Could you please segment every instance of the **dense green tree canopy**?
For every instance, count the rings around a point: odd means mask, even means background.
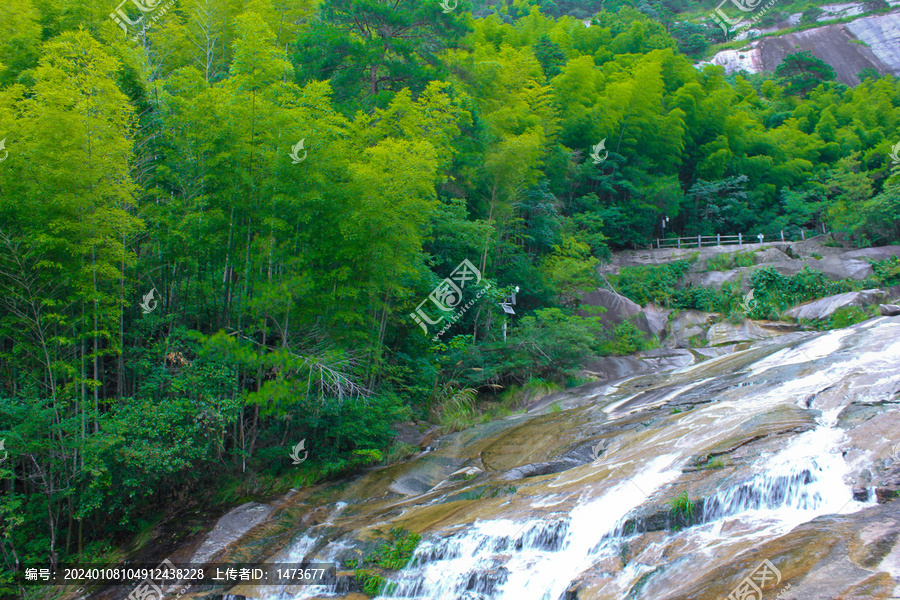
[[[637,3],[548,1],[462,2],[446,13],[439,2],[368,0],[195,0],[178,3],[126,32],[93,3],[13,0],[0,5],[0,385],[0,434],[11,459],[0,465],[0,586],[20,562],[107,557],[111,538],[149,526],[172,500],[209,500],[215,486],[234,486],[235,496],[269,491],[261,481],[313,482],[381,459],[392,439],[391,423],[413,416],[426,418],[470,387],[484,394],[537,377],[565,382],[585,355],[634,350],[642,344],[630,323],[611,333],[573,313],[581,291],[598,286],[596,267],[613,249],[646,247],[662,235],[726,234],[831,229],[858,245],[897,243],[900,238],[900,173],[889,155],[900,141],[900,79],[868,76],[855,88],[835,83],[832,69],[811,55],[793,54],[772,74],[726,76],[722,68],[693,64],[713,38],[705,26],[675,18],[699,6],[694,0]],[[306,439],[312,458],[289,476],[286,445]],[[519,285],[514,318],[498,305]]]

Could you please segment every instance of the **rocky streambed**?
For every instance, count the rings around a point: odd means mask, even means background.
[[[202,545],[205,560],[286,562],[306,560],[335,563],[339,571],[331,586],[257,587],[191,591],[188,596],[273,599],[367,598],[349,563],[367,554],[390,529],[400,528],[422,535],[406,568],[381,572],[388,584],[383,598],[518,600],[721,599],[741,586],[756,585],[766,598],[817,600],[861,598],[883,600],[900,595],[900,317],[881,317],[844,329],[815,334],[798,332],[741,346],[699,350],[662,350],[625,359],[631,363],[609,367],[610,378],[535,401],[528,412],[437,439],[435,450],[347,480],[299,490],[245,519],[248,528],[228,538],[214,555]]]

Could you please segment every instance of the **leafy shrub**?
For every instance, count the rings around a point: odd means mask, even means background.
[[[679,495],[669,502],[670,505],[676,518],[679,514],[683,515],[686,519],[690,519],[693,515],[694,509],[695,507],[693,502],[689,499],[687,491],[682,491]]]
[[[659,343],[655,338],[650,338],[630,321],[626,320],[614,328],[609,339],[603,348],[604,354],[625,355],[631,354],[640,351],[658,347]]]
[[[878,281],[879,285],[889,286],[900,285],[900,259],[896,256],[892,256],[887,259],[880,261],[870,261],[874,272],[874,278]]]
[[[673,295],[671,302],[671,306],[675,308],[692,309],[710,312],[724,312],[726,298],[722,292],[711,287],[694,286],[677,290]]]
[[[689,259],[684,259],[661,265],[653,266],[646,266],[624,267],[613,279],[620,292],[635,302],[643,306],[652,301],[668,306],[668,301],[675,292],[675,286],[698,258],[695,256]]]
[[[478,345],[464,344],[451,344],[440,359],[443,379],[455,382],[456,387],[468,387],[521,385],[532,379],[561,383],[578,372],[586,358],[598,355],[604,342],[603,331],[599,318],[574,315],[557,308],[537,310],[531,315],[522,318],[505,343],[501,340]]]
[[[826,327],[829,329],[838,329],[847,327],[866,320],[871,316],[859,307],[851,306],[837,309],[826,321]]]
[[[376,551],[362,559],[345,561],[344,565],[350,568],[356,567],[354,574],[355,578],[361,582],[365,593],[373,597],[378,596],[387,591],[386,580],[383,574],[375,570],[364,567],[369,564],[380,569],[396,571],[403,569],[409,562],[417,546],[421,540],[421,535],[399,528],[393,528],[389,533],[385,540]]]
[[[522,386],[514,385],[509,386],[501,393],[499,398],[502,406],[508,409],[512,409],[519,406],[524,401],[529,401],[536,400],[560,390],[562,388],[552,381],[548,381],[538,378],[532,378]]]
[[[371,557],[371,561],[382,568],[394,570],[399,570],[404,568],[411,558],[416,547],[421,540],[421,535],[399,528],[394,528],[389,533],[388,541],[380,547],[378,551]]]
[[[757,302],[767,308],[770,313],[778,313],[787,308],[808,301],[836,294],[862,289],[861,282],[846,280],[833,281],[821,272],[805,267],[794,276],[783,276],[769,266],[752,272],[751,281]]]
[[[813,6],[808,8],[802,12],[800,22],[804,24],[811,23],[815,23],[818,18],[822,15],[823,11],[821,8]]]

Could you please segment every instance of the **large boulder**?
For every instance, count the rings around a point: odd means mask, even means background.
[[[783,312],[781,317],[799,320],[815,320],[827,318],[840,308],[851,307],[863,307],[877,304],[887,298],[889,294],[888,290],[878,289],[871,289],[857,292],[849,292],[818,299],[794,307]]]
[[[830,235],[821,235],[815,237],[793,243],[789,246],[788,251],[789,255],[795,258],[811,258],[815,256],[822,257],[847,253],[847,249],[835,245],[825,245],[826,242],[834,244],[834,238]]]
[[[847,279],[862,280],[875,274],[870,264],[865,260],[853,258],[846,254],[830,256],[820,259],[808,259],[804,261],[804,265],[821,272],[831,279]]]
[[[879,307],[880,314],[883,316],[900,316],[900,305],[892,304],[880,304]]]
[[[670,348],[689,348],[693,345],[691,338],[706,341],[706,332],[718,317],[717,313],[710,313],[693,310],[684,310],[670,317],[666,342],[666,346]]]
[[[756,251],[756,264],[765,263],[771,263],[786,262],[792,260],[792,258],[778,247],[772,246]]]
[[[626,297],[605,289],[600,288],[595,291],[585,293],[581,298],[582,309],[577,312],[582,316],[593,316],[589,310],[584,310],[585,307],[603,307],[607,312],[600,314],[601,324],[606,328],[612,328],[627,320],[632,322],[639,330],[647,334],[652,334],[653,330],[641,306]]]
[[[733,283],[741,280],[747,268],[738,268],[725,271],[715,271],[691,273],[687,273],[684,278],[682,286],[692,285],[702,287],[712,287],[716,289],[721,289],[723,283]]]
[[[854,259],[871,260],[879,261],[895,256],[900,257],[900,245],[894,245],[892,246],[886,246],[861,249],[847,252],[844,256]]]
[[[602,307],[607,311],[600,315],[601,321],[606,325],[617,325],[630,318],[640,314],[642,310],[641,306],[626,297],[601,288],[594,291],[583,294],[581,300],[581,307]],[[583,309],[578,312],[583,316],[591,316],[591,312]]]
[[[628,356],[612,356],[600,357],[585,364],[582,375],[602,381],[612,381],[624,379],[638,374],[649,373],[659,373],[676,369],[689,365],[693,362],[694,358],[690,351],[678,349],[674,350],[659,348],[641,352]]]
[[[660,339],[664,339],[669,316],[673,310],[665,309],[651,302],[646,305],[642,310],[651,333]]]
[[[745,320],[737,325],[727,322],[715,323],[707,332],[707,340],[711,346],[740,342],[752,341],[779,336],[796,330],[797,326],[793,324],[778,322]]]

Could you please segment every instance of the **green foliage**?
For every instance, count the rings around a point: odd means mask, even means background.
[[[354,576],[362,584],[364,592],[370,596],[377,596],[386,591],[386,580],[384,570],[399,571],[407,565],[421,539],[421,535],[399,528],[393,528],[384,538],[374,551],[359,559],[351,559],[343,562],[346,567],[355,569]]]
[[[476,346],[464,345],[448,348],[442,359],[443,369],[446,380],[458,382],[462,385],[500,385],[519,384],[536,379],[547,381],[562,382],[577,371],[585,359],[600,352],[603,342],[603,332],[597,317],[584,318],[569,314],[558,308],[536,310],[532,315],[523,317],[505,342],[501,340]]]
[[[675,287],[686,272],[697,259],[693,258],[673,261],[662,265],[625,267],[612,279],[613,283],[622,294],[642,306],[652,301],[667,306],[672,298],[676,293]]]
[[[841,307],[834,311],[827,319],[825,328],[830,329],[838,329],[847,327],[866,320],[871,317],[862,308],[851,306],[849,307]]]
[[[789,54],[775,70],[775,76],[781,79],[785,84],[787,94],[800,95],[805,94],[823,82],[830,81],[836,77],[836,73],[832,67],[808,51],[804,51]]]
[[[735,252],[716,255],[706,261],[706,265],[707,271],[725,271],[736,268],[755,266],[757,259],[757,255],[752,252]]]
[[[446,383],[434,401],[437,413],[437,420],[449,433],[467,428],[475,423],[478,414],[475,406],[477,390],[471,388],[461,389],[456,389]]]
[[[413,451],[393,442],[393,424],[416,415],[435,418],[453,430],[511,413],[522,398],[574,380],[587,359],[605,353],[627,353],[656,344],[627,323],[604,331],[599,318],[574,315],[580,291],[597,287],[596,268],[614,250],[643,248],[662,233],[684,235],[828,228],[858,246],[900,243],[897,174],[889,158],[900,122],[898,78],[865,71],[854,88],[835,83],[826,65],[802,53],[787,58],[776,75],[723,75],[719,67],[694,68],[718,30],[690,18],[701,9],[694,1],[548,0],[483,3],[444,14],[438,2],[367,0],[184,3],[132,41],[87,3],[9,1],[0,8],[0,191],[0,435],[6,438],[11,460],[0,466],[6,486],[0,500],[0,580],[8,579],[14,556],[45,565],[94,552],[114,557],[122,533],[143,532],[171,509],[238,502],[344,474]],[[612,284],[633,301],[720,312],[733,320],[743,318],[740,289],[679,288],[690,260],[669,265],[623,269]],[[896,261],[881,261],[872,282],[829,282],[810,272],[790,278],[759,274],[753,318],[767,317],[795,302],[862,286],[900,283]],[[429,296],[451,302],[446,281],[464,258],[479,271],[461,290],[467,309],[438,305]],[[521,286],[514,318],[502,316],[497,305],[515,285]],[[816,12],[796,1],[764,14],[760,26],[791,12]],[[309,460],[292,466],[288,450],[305,439]],[[147,314],[139,307],[152,289],[157,306]],[[302,161],[293,162],[288,152],[303,139]],[[590,160],[591,149],[603,140],[602,161]],[[383,587],[373,569],[366,590]],[[446,338],[430,341],[452,319]]]
[[[802,12],[800,22],[805,24],[806,23],[815,23],[819,17],[824,11],[820,8],[815,6],[811,6]]]
[[[386,582],[385,578],[381,575],[372,571],[363,569],[356,569],[354,573],[355,578],[362,583],[363,588],[363,592],[371,597],[379,596],[384,589]]]
[[[659,346],[659,339],[651,338],[640,330],[630,320],[625,320],[614,328],[612,332],[609,341],[603,346],[604,354],[625,355],[632,354],[639,351],[652,349]]]
[[[900,285],[900,257],[892,256],[888,258],[880,261],[869,261],[873,269],[874,278],[878,281],[880,285],[887,286],[891,286]]]
[[[686,520],[690,520],[692,518],[695,506],[693,502],[689,499],[687,491],[682,491],[681,493],[669,502],[669,504],[676,518],[677,518],[680,513]]]
[[[771,267],[764,267],[753,271],[751,278],[751,284],[754,290],[756,300],[763,312],[778,313],[792,306],[815,299],[846,292],[862,289],[860,281],[844,280],[833,281],[821,272],[805,267],[794,276],[785,276],[780,274]]]
[[[385,569],[400,570],[404,568],[411,558],[422,536],[399,528],[394,528],[389,533],[388,540],[368,560]]]

